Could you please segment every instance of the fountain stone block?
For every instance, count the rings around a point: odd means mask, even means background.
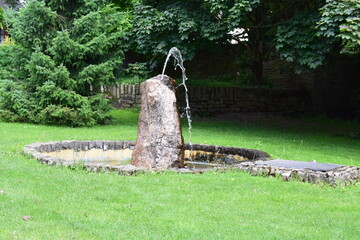
[[[138,124],[138,134],[136,144],[132,156],[132,164],[138,167],[154,168],[167,169],[175,167],[182,167],[184,164],[184,143],[181,128],[180,118],[175,93],[176,84],[174,80],[165,75],[161,80],[161,74],[142,83],[140,87],[141,95],[141,107]]]

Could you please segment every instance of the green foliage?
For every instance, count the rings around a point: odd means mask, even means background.
[[[107,100],[99,95],[100,86],[114,82],[118,73],[123,58],[122,41],[130,26],[128,13],[121,11],[113,5],[107,5],[108,1],[102,0],[96,0],[60,1],[56,0],[42,1],[35,0],[29,2],[12,20],[11,34],[20,50],[14,57],[20,62],[24,62],[18,70],[23,91],[27,91],[32,106],[33,116],[23,119],[27,121],[48,124],[58,124],[74,126],[89,126],[106,123],[110,118],[108,112],[111,108]],[[3,106],[3,110],[20,116],[19,109],[8,106]],[[15,94],[11,89],[9,94]]]
[[[326,54],[333,51],[337,36],[350,41],[350,33],[352,41],[357,41],[356,37],[359,32],[359,1],[354,0],[346,1],[341,0],[327,1],[272,1],[250,0],[237,1],[231,0],[204,0],[211,13],[219,19],[219,24],[225,25],[229,31],[237,28],[244,30],[235,37],[244,48],[240,58],[247,58],[247,65],[253,72],[257,82],[263,86],[265,82],[265,77],[261,73],[263,70],[262,62],[270,57],[274,44],[281,58],[293,63],[298,66],[297,70],[300,71],[304,68],[313,69],[325,63]]]
[[[341,53],[356,54],[360,49],[360,2],[356,0],[332,0],[325,3],[318,8],[299,11],[295,13],[293,17],[280,26],[276,34],[276,48],[279,52],[282,58],[290,62],[296,62],[301,66],[313,69],[325,63],[326,54],[331,52],[335,53],[334,46],[338,45],[339,41],[343,43],[340,49]]]
[[[143,0],[134,8],[133,33],[131,40],[132,44],[131,48],[140,53],[145,54],[155,59],[159,56],[164,56],[171,47],[176,46],[181,50],[186,59],[191,59],[198,49],[224,44],[230,45],[227,40],[236,39],[241,47],[239,58],[246,59],[246,67],[252,71],[257,86],[266,84],[266,77],[263,73],[263,62],[274,55],[274,47],[281,57],[298,66],[297,71],[306,68],[313,69],[325,63],[327,53],[335,53],[340,49],[336,47],[340,38],[343,42],[344,52],[349,53],[357,52],[360,37],[360,3],[356,0],[309,1],[247,0],[237,1],[233,0],[167,1]],[[228,34],[235,29],[243,30],[235,34]]]
[[[124,77],[120,77],[117,81],[117,83],[122,84],[135,85],[140,84],[146,80],[146,78],[141,78],[137,76],[122,76]]]
[[[291,4],[287,2],[272,1],[250,0],[237,1],[231,0],[204,0],[204,7],[208,9],[214,18],[218,19],[218,24],[222,26],[226,31],[228,37],[228,41],[232,40],[236,40],[240,46],[240,53],[238,57],[246,68],[252,70],[254,82],[253,85],[263,86],[266,85],[266,78],[263,73],[263,62],[269,58],[272,48],[272,40],[276,31],[276,26],[279,22],[284,20],[288,15],[291,16],[290,12],[285,14],[281,11],[288,8],[283,7]],[[297,7],[295,2],[292,8]],[[237,29],[237,33],[233,31]]]
[[[148,68],[146,63],[134,63],[132,64],[128,64],[128,66],[125,71],[127,75],[132,76],[138,77],[139,78],[146,78],[150,76],[151,72]]]
[[[324,63],[325,59],[325,54],[331,50],[331,44],[333,40],[326,38],[317,36],[316,22],[319,20],[319,16],[313,12],[298,12],[289,20],[278,28],[276,35],[276,48],[282,58],[289,62],[295,62],[302,66],[314,69]]]
[[[346,41],[345,44],[341,50],[341,54],[354,55],[359,54],[360,52],[360,45],[354,42],[348,41]]]
[[[0,47],[0,79],[6,79],[11,80],[9,79],[14,79],[14,74],[13,67],[14,69],[14,64],[12,64],[12,54],[11,54],[14,50],[15,46],[11,46],[1,44]]]
[[[134,8],[134,4],[138,2],[140,0],[112,0],[113,4],[115,4],[115,5],[120,7],[121,9],[132,10]]]
[[[6,28],[5,27],[5,13],[3,8],[1,6],[0,9],[0,29]]]
[[[320,9],[321,17],[317,24],[320,31],[320,35],[327,37],[332,37],[339,38],[345,42],[352,42],[357,43],[360,47],[360,2],[357,0],[338,0],[336,1],[327,1],[325,5]]]
[[[13,37],[19,45],[27,49],[38,47],[42,50],[47,49],[51,45],[52,39],[56,36],[56,32],[58,27],[58,17],[56,12],[52,11],[52,9],[46,6],[43,1],[31,1],[26,7],[21,9],[14,23],[13,29],[11,29],[11,33]]]
[[[250,0],[237,1],[231,0],[177,1],[161,1],[143,0],[135,7],[133,25],[133,47],[136,52],[153,56],[166,56],[167,51],[173,46],[177,46],[182,52],[185,59],[191,59],[199,48],[211,48],[212,44],[217,45],[225,44],[231,47],[230,40],[236,39],[241,47],[239,58],[244,59],[245,67],[252,70],[255,85],[264,86],[267,78],[263,75],[263,61],[269,58],[273,48],[272,43],[276,38],[277,26],[287,20],[287,26],[294,22],[288,20],[293,17],[296,9],[301,10],[308,4],[300,2],[293,3],[289,2]],[[279,41],[285,41],[285,45],[291,45],[302,40],[304,34],[299,39],[283,38]],[[303,61],[313,64],[320,61],[308,59],[307,53],[303,55]],[[228,34],[235,29],[243,30],[236,34]],[[294,53],[298,55],[298,49],[292,49]],[[315,29],[313,31],[307,34],[315,34]],[[311,23],[315,25],[315,22],[310,19]],[[310,55],[314,53],[312,48]],[[308,49],[303,48],[303,52]]]
[[[0,80],[0,120],[11,121],[21,121],[34,120],[33,111],[33,107],[32,98],[30,94],[24,89],[23,85],[18,82],[9,80]]]
[[[220,1],[218,0],[204,0],[209,7],[212,14],[216,15],[222,22],[226,24],[228,30],[230,31],[249,22],[249,18],[248,14],[253,12],[256,8],[260,6],[261,0],[245,0],[241,1],[225,0]]]
[[[207,11],[201,7],[201,1],[194,0],[186,1],[175,1],[177,0],[165,1],[145,0],[135,6],[134,13],[133,26],[131,39],[132,47],[136,52],[150,56],[155,59],[160,56],[164,58],[171,47],[176,46],[180,49],[184,58],[188,60],[194,57],[195,51],[209,44],[209,40],[219,39],[224,36],[224,32],[220,31],[219,26],[216,19],[211,16]]]

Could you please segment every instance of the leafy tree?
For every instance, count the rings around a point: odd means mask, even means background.
[[[139,1],[137,0],[114,0],[111,2],[122,9],[128,10],[132,10],[134,8],[134,4],[135,4]]]
[[[202,1],[196,0],[181,1],[173,0],[144,0],[136,4],[133,13],[134,17],[133,22],[132,34],[130,38],[131,49],[138,53],[144,54],[151,58],[153,63],[156,64],[159,57],[164,58],[171,47],[176,46],[180,49],[184,58],[189,59],[193,58],[196,50],[204,48],[211,44],[211,41],[219,38],[224,37],[224,33],[217,23],[217,20],[210,15],[206,9],[202,8]]]
[[[320,8],[321,17],[317,24],[317,28],[319,29],[319,35],[324,36],[330,38],[336,38],[340,40],[346,49],[353,48],[354,52],[352,53],[360,52],[360,1],[356,0],[340,0],[336,1],[327,1],[325,5]]]
[[[323,54],[327,52],[329,48],[326,42],[320,41],[317,35],[316,24],[319,19],[318,9],[320,1],[302,1],[272,0],[268,1],[260,0],[245,0],[241,1],[231,0],[205,0],[206,5],[214,16],[218,17],[219,23],[224,25],[229,32],[235,29],[241,30],[234,34],[230,37],[237,40],[242,49],[240,58],[244,60],[243,63],[252,70],[255,80],[258,85],[264,85],[265,81],[263,70],[263,62],[275,53],[274,48],[276,47],[281,57],[288,61],[298,63],[303,66],[314,68],[323,62],[324,58]]]
[[[318,35],[317,25],[316,24],[320,19],[319,14],[313,11],[303,11],[295,13],[293,17],[285,22],[280,26],[278,28],[275,37],[276,48],[282,58],[289,62],[293,62],[297,64],[296,72],[300,72],[305,68],[314,69],[324,63],[327,53],[331,51],[334,39]]]
[[[18,72],[21,80],[22,91],[26,92],[26,102],[19,107],[14,107],[15,103],[7,100],[7,105],[0,106],[3,110],[3,119],[6,112],[11,114],[11,119],[49,124],[61,124],[75,126],[90,126],[107,122],[110,118],[108,113],[110,106],[107,100],[99,94],[100,86],[114,81],[123,59],[122,40],[129,28],[128,14],[119,10],[113,5],[109,5],[110,1],[102,0],[78,0],[74,1],[66,0],[33,0],[20,10],[18,16],[12,20],[12,26],[11,33],[17,45],[18,50],[16,56],[19,62]],[[28,116],[24,116],[23,112],[32,112]],[[8,82],[6,87],[9,91],[11,83]],[[3,90],[0,97],[6,98]],[[16,99],[16,92],[10,91]]]
[[[251,69],[258,85],[264,85],[263,67],[263,63],[269,55],[273,46],[273,42],[277,27],[280,23],[293,14],[293,12],[288,5],[305,5],[300,3],[296,4],[280,1],[241,0],[243,1],[231,0],[213,0],[167,1],[143,0],[135,8],[134,14],[133,41],[135,45],[134,49],[138,52],[155,56],[162,55],[164,56],[172,46],[176,46],[180,48],[185,58],[191,59],[198,48],[213,48],[214,45],[227,45],[231,47],[230,41],[233,39],[237,40],[242,48],[239,52],[239,59],[244,60],[245,66]],[[234,30],[241,30],[234,34],[229,34]]]
[[[293,17],[280,26],[276,34],[276,47],[280,54],[280,56],[290,62],[295,62],[302,66],[313,69],[325,63],[326,54],[343,52],[354,53],[359,52],[360,48],[360,5],[359,1],[353,0],[334,0],[332,1],[322,1],[314,8],[296,12]]]
[[[165,55],[168,49],[173,46],[178,46],[182,51],[187,59],[192,58],[196,49],[217,45],[227,45],[233,47],[229,42],[236,39],[240,45],[239,58],[245,66],[251,69],[258,85],[264,85],[265,81],[263,73],[263,62],[277,52],[282,58],[296,65],[298,70],[306,68],[313,69],[324,63],[328,53],[341,49],[339,42],[357,49],[360,31],[359,24],[359,1],[355,0],[258,0],[192,0],[186,1],[166,0],[143,0],[135,7],[133,35],[131,39],[137,52],[154,56]]]

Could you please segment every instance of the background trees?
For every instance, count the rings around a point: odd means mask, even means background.
[[[29,2],[12,21],[11,34],[17,45],[17,79],[19,83],[9,82],[3,89],[1,96],[7,104],[2,104],[2,118],[52,124],[63,124],[75,126],[88,126],[106,122],[109,118],[108,111],[110,107],[105,98],[98,94],[101,85],[114,82],[123,59],[123,54],[121,42],[129,27],[129,16],[104,0],[89,0],[63,1],[51,0],[41,1],[35,0]],[[24,98],[16,95],[13,91],[21,91]],[[21,89],[13,89],[16,84],[21,85]],[[12,102],[9,98],[14,98]]]
[[[296,72],[317,68],[340,54],[360,54],[360,3],[356,0],[240,0],[128,0],[124,1],[112,0],[32,0],[6,21],[16,46],[0,48],[1,59],[0,94],[0,118],[9,120],[64,124],[76,126],[89,126],[108,121],[109,105],[104,97],[98,94],[101,85],[111,83],[118,79],[123,67],[128,67],[124,72],[131,74],[145,75],[148,71],[143,63],[136,63],[129,57],[124,64],[125,53],[129,56],[133,54],[153,68],[162,64],[168,50],[174,46],[179,48],[186,60],[193,59],[200,50],[212,51],[216,50],[226,56],[229,50],[238,55],[234,61],[239,62],[242,68],[249,69],[252,73],[254,85],[265,86],[264,64],[268,59],[283,58]],[[0,11],[0,21],[3,26],[5,21]],[[224,59],[213,59],[219,63]]]
[[[217,19],[210,15],[206,8],[202,8],[202,1],[196,0],[181,1],[173,0],[143,0],[135,4],[133,15],[133,25],[131,33],[130,45],[130,49],[138,53],[146,55],[147,59],[151,59],[151,64],[155,65],[159,62],[156,60],[164,58],[171,47],[176,46],[180,49],[184,58],[188,60],[193,58],[197,50],[205,48],[209,48],[217,44],[216,40],[224,37],[224,30],[217,23]]]
[[[341,1],[337,1],[327,1],[320,9],[321,18],[317,23],[317,27],[319,30],[318,34],[326,37],[335,38],[342,42],[342,51],[349,53],[360,53],[360,2],[356,0],[345,0]]]
[[[231,40],[237,40],[236,49],[240,45],[240,50],[236,51],[241,62],[252,71],[256,84],[260,86],[264,85],[263,62],[271,56],[277,55],[289,62],[293,63],[298,73],[304,69],[313,69],[325,63],[326,54],[339,52],[345,46],[359,47],[359,3],[355,0],[346,1],[342,0],[327,1],[323,0],[272,0],[268,1],[260,0],[245,0],[241,1],[229,0],[197,0],[183,1],[169,0],[165,1],[143,0],[135,8],[131,43],[133,49],[139,53],[155,56],[161,55],[165,56],[168,49],[173,46],[177,46],[183,51],[186,58],[190,60],[198,49],[225,46],[232,48]]]
[[[351,0],[347,1],[342,0],[338,1],[320,1],[307,5],[311,7],[295,13],[293,17],[280,26],[276,35],[276,47],[280,54],[280,56],[290,62],[295,62],[305,67],[313,69],[325,63],[326,58],[326,54],[337,54],[342,52],[355,53],[360,50],[360,24],[360,2]]]

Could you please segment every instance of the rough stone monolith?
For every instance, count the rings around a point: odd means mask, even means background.
[[[138,123],[138,134],[136,144],[132,156],[132,164],[139,167],[167,169],[174,167],[182,167],[184,163],[184,143],[181,128],[180,118],[175,93],[176,82],[165,74],[162,80],[160,75],[159,75],[143,82],[140,87],[141,95],[141,108]]]

